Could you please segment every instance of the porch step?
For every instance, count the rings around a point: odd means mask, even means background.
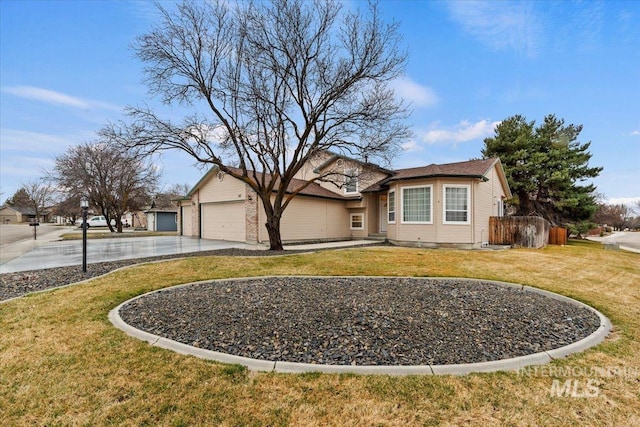
[[[386,241],[387,237],[386,233],[370,233],[367,238],[367,240],[384,241]]]

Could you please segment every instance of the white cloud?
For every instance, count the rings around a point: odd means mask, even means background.
[[[423,147],[416,142],[416,141],[412,139],[401,145],[401,149],[405,152],[418,152],[423,151]]]
[[[435,92],[430,88],[419,84],[406,77],[404,78],[395,80],[392,85],[397,95],[409,102],[414,106],[421,107],[431,107],[437,105],[439,99]]]
[[[630,135],[631,136],[640,136],[640,130],[635,130],[631,132]]]
[[[490,136],[494,132],[495,128],[500,122],[498,121],[491,122],[487,120],[481,120],[474,123],[464,120],[452,128],[444,129],[432,129],[425,131],[417,131],[422,141],[429,144],[444,143],[451,143],[456,144]]]
[[[70,107],[88,110],[95,109],[121,110],[121,107],[107,103],[91,100],[84,99],[47,89],[30,86],[15,86],[3,88],[2,91],[23,98],[30,99],[56,105],[62,105]]]
[[[494,50],[505,50],[510,49],[532,57],[536,55],[542,29],[537,16],[534,11],[534,2],[514,2],[455,1],[446,3],[453,19],[460,24],[465,31]]]

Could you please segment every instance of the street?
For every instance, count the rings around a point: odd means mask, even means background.
[[[33,237],[33,228],[27,224],[2,224],[0,227],[0,265],[1,265],[26,253],[45,243],[58,239],[62,234],[73,230],[73,227],[53,225],[49,224],[43,224],[37,227],[37,241]]]
[[[22,240],[33,240],[33,227],[26,224],[2,224],[0,227],[0,247],[1,247],[7,244],[18,242]],[[37,239],[47,240],[52,238],[52,234],[57,238],[61,233],[59,232],[67,232],[73,228],[49,224],[42,224],[37,227]]]
[[[614,232],[610,235],[601,237],[588,237],[589,240],[597,241],[602,243],[617,244],[623,249],[627,249],[631,250],[635,252],[640,252],[640,232],[618,231],[620,232]]]

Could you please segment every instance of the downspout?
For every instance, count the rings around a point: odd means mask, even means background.
[[[184,207],[182,204],[182,202],[180,202],[180,234],[178,235],[183,236],[184,236]]]
[[[469,207],[470,211],[471,219],[472,247],[474,247],[476,243],[475,231],[476,227],[475,208],[475,202],[476,204],[475,195],[475,185],[473,185],[473,181],[472,180],[470,199],[470,205]]]
[[[202,239],[202,224],[203,220],[202,211],[202,205],[198,200],[198,214],[199,218],[198,225],[198,235],[199,239]]]

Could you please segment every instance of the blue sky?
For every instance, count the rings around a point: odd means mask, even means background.
[[[640,201],[640,1],[530,1],[449,2],[383,1],[380,6],[385,18],[398,20],[409,55],[405,79],[396,83],[396,91],[412,103],[413,113],[410,120],[414,134],[393,166],[397,168],[460,161],[480,157],[484,138],[493,135],[494,124],[517,113],[537,122],[552,113],[570,123],[585,125],[579,141],[591,141],[592,166],[604,166],[604,171],[594,182],[610,202]],[[143,82],[142,65],[134,56],[130,47],[135,37],[147,31],[159,17],[150,1],[33,1],[1,0],[0,5],[0,193],[0,202],[11,196],[22,184],[40,177],[69,146],[95,139],[95,132],[108,122],[123,118],[122,110],[126,105],[160,104],[149,96]],[[163,184],[186,183],[194,185],[203,173],[184,154],[167,152],[158,162],[163,171]],[[161,108],[166,115],[173,112],[166,107]],[[354,0],[345,6],[354,8]]]

